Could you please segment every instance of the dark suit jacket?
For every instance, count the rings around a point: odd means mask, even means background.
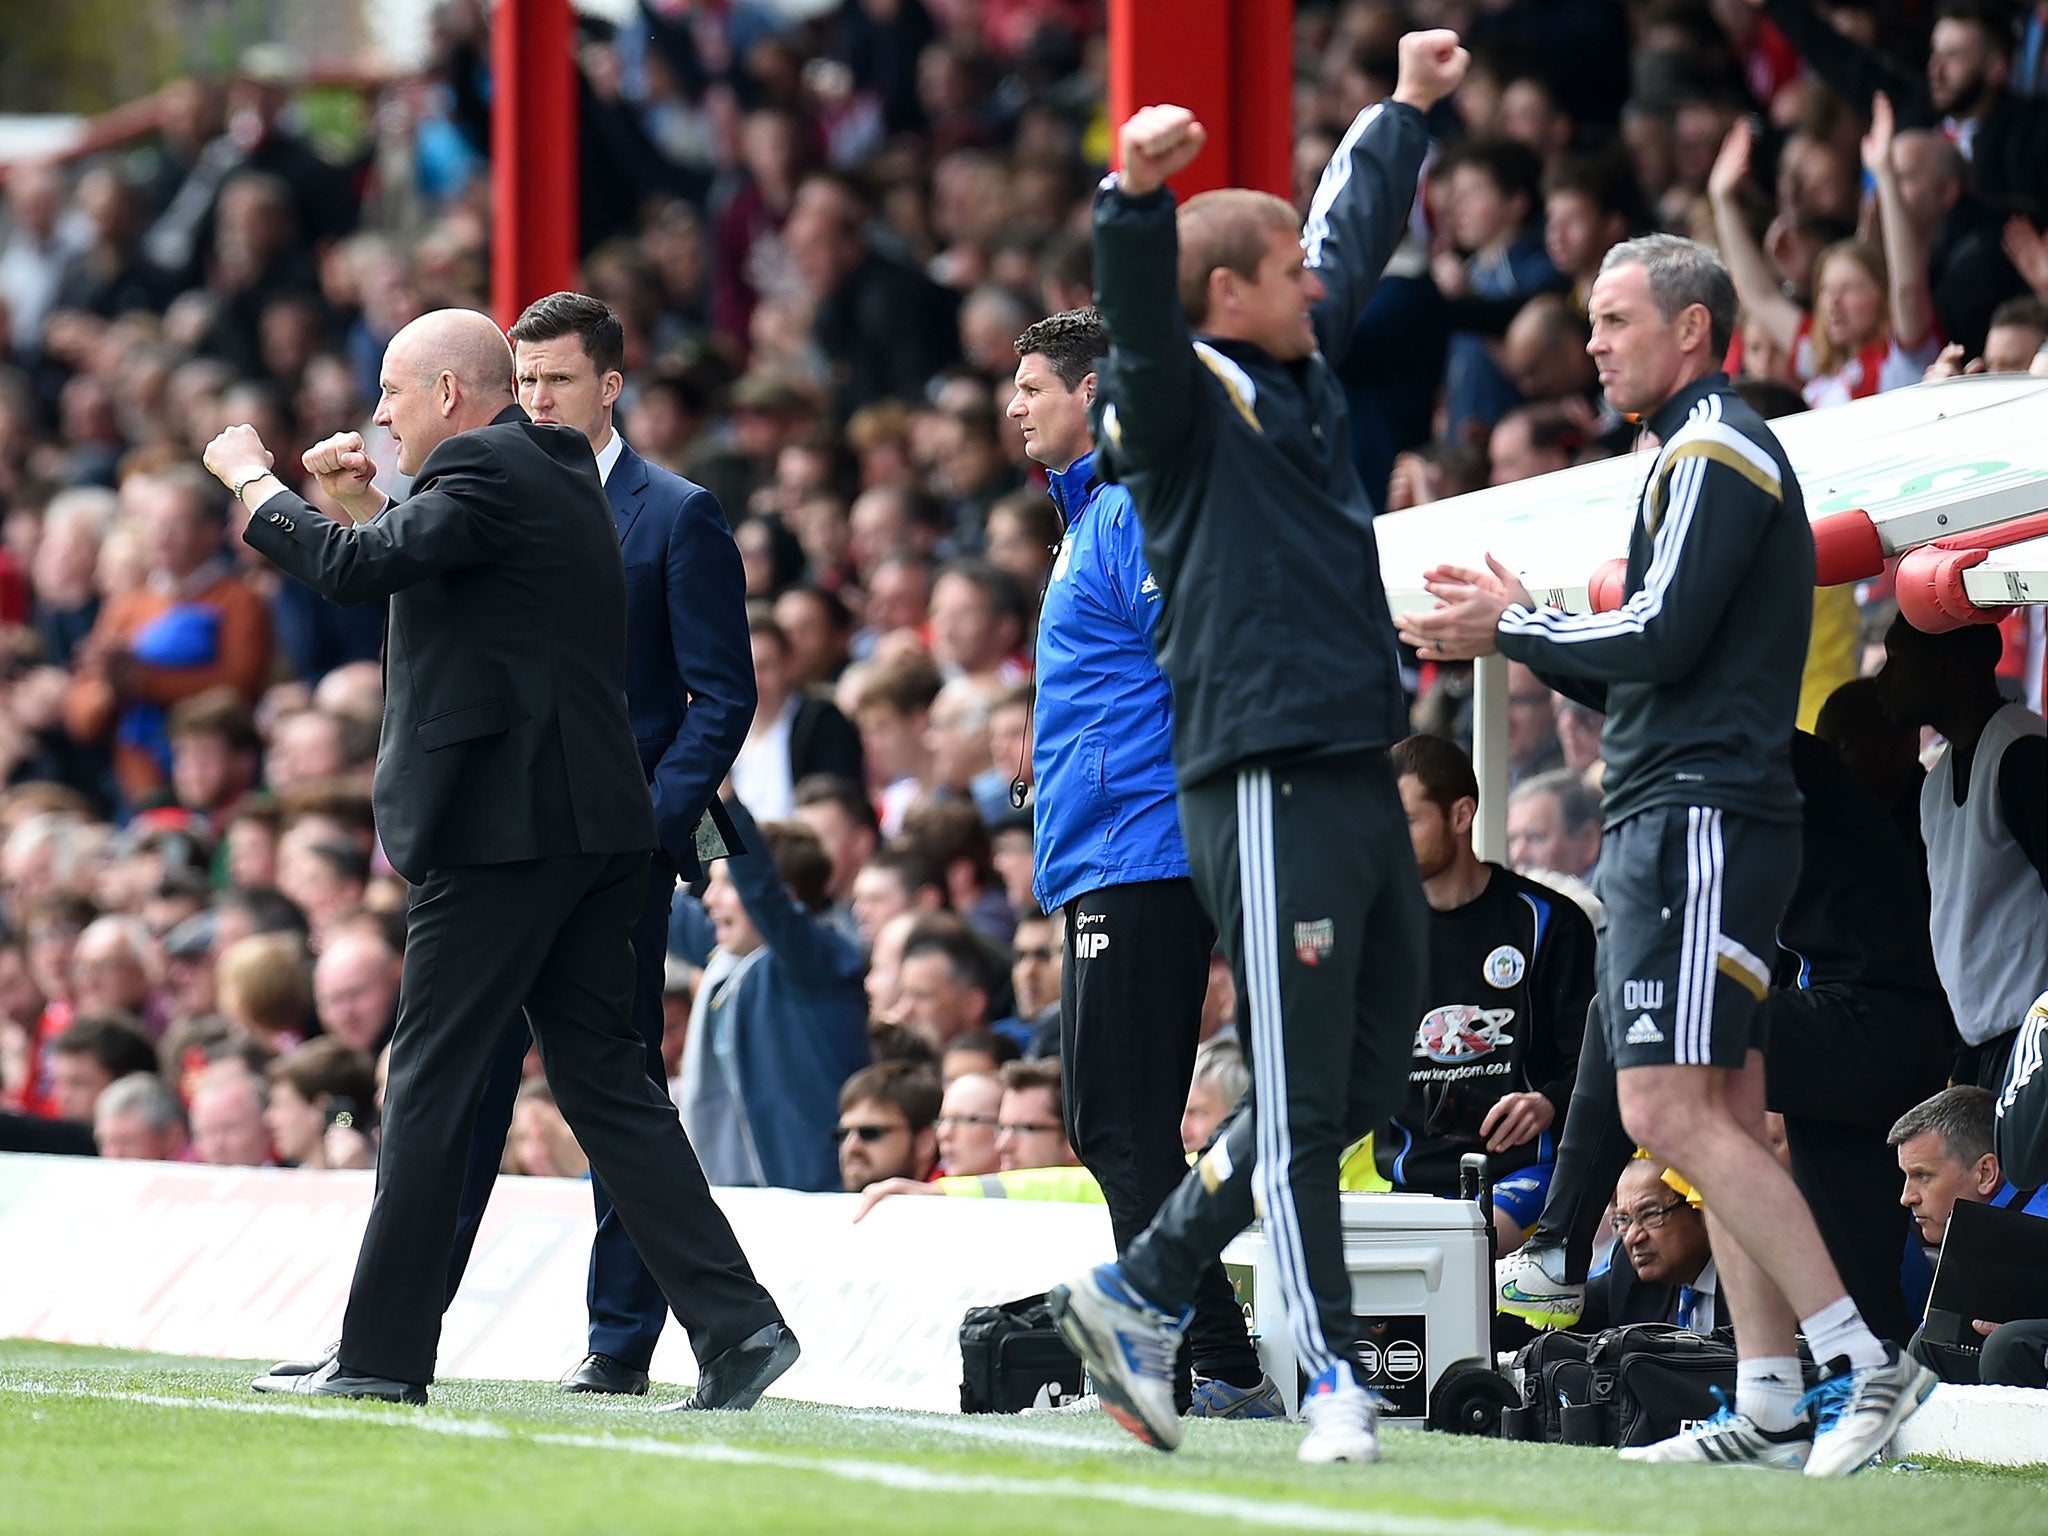
[[[414,884],[436,868],[649,849],[655,842],[654,819],[626,711],[626,591],[619,541],[587,438],[572,428],[534,426],[515,405],[486,426],[446,440],[422,464],[410,496],[365,525],[343,527],[287,491],[272,496],[251,516],[249,545],[320,593],[346,605],[390,597],[385,716],[373,790],[379,830],[392,867]]]
[[[735,850],[740,841],[725,827],[717,793],[745,739],[757,703],[745,607],[745,578],[737,547],[717,499],[700,485],[646,461],[624,443],[606,486],[617,525],[627,584],[626,693],[632,729],[643,770],[651,786],[658,836],[685,880],[701,875],[694,836],[708,809]]]
[[[1584,1313],[1573,1331],[1590,1332],[1631,1323],[1658,1323],[1678,1325],[1679,1285],[1646,1281],[1637,1274],[1626,1252],[1617,1246],[1608,1269],[1588,1281]],[[1733,1326],[1725,1289],[1717,1280],[1715,1299],[1715,1324],[1717,1331]]]

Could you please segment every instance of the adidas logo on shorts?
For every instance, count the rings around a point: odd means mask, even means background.
[[[1624,1035],[1625,1043],[1631,1045],[1663,1044],[1666,1037],[1648,1014],[1640,1014]]]

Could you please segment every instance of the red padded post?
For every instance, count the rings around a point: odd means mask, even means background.
[[[577,97],[570,0],[499,0],[493,28],[492,173],[493,215],[492,308],[499,325],[509,327],[527,303],[549,293],[576,286],[579,218]]]
[[[1289,196],[1292,152],[1292,0],[1109,0],[1110,77],[1109,114],[1113,130],[1141,106],[1168,101],[1191,109],[1210,135],[1203,153],[1172,182],[1179,199],[1225,186],[1242,186]]]

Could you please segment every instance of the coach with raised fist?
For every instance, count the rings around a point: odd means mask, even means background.
[[[724,1222],[681,1222],[672,1198],[698,1171],[672,1107],[647,1076],[644,1046],[628,1022],[635,977],[630,935],[645,898],[656,820],[626,708],[626,587],[618,536],[588,438],[572,428],[534,424],[515,403],[513,355],[504,335],[481,313],[446,309],[419,318],[392,339],[383,362],[377,418],[397,440],[400,471],[416,476],[410,497],[348,526],[325,518],[279,483],[254,429],[231,426],[208,446],[206,466],[254,510],[245,538],[252,547],[330,599],[349,604],[389,596],[386,709],[375,781],[377,822],[392,866],[412,884],[405,969],[391,1059],[378,1182],[337,1353],[305,1374],[262,1377],[261,1390],[424,1402],[436,1356],[445,1286],[471,1126],[487,1064],[505,1031],[507,1003],[523,1007],[559,1105],[704,1364],[696,1400],[703,1406],[745,1407],[796,1358],[797,1345]],[[368,482],[368,463],[320,466]]]
[[[1450,31],[1403,36],[1396,92],[1355,119],[1322,177],[1303,228],[1283,198],[1241,188],[1204,193],[1177,209],[1164,183],[1200,153],[1206,133],[1184,107],[1147,106],[1120,129],[1121,171],[1105,182],[1094,207],[1098,303],[1111,340],[1097,443],[1130,491],[1163,601],[1152,640],[1171,689],[1179,813],[1196,887],[1235,969],[1253,1075],[1253,1096],[1120,1260],[1050,1294],[1063,1330],[1087,1361],[1106,1407],[1142,1438],[1165,1449],[1179,1442],[1171,1371],[1186,1305],[1205,1270],[1259,1208],[1276,1251],[1295,1354],[1307,1374],[1305,1461],[1378,1460],[1375,1410],[1351,1363],[1358,1332],[1341,1244],[1338,1167],[1343,1148],[1383,1122],[1404,1096],[1426,948],[1424,900],[1387,748],[1407,733],[1392,625],[1378,564],[1370,501],[1351,462],[1345,396],[1333,368],[1407,223],[1429,137],[1423,114],[1461,81],[1469,58]]]

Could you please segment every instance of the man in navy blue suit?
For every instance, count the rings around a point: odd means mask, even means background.
[[[556,293],[533,302],[511,327],[519,401],[536,423],[574,427],[589,437],[619,529],[627,579],[627,699],[631,724],[651,788],[659,838],[642,913],[633,933],[636,975],[632,1020],[646,1044],[649,1075],[668,1090],[661,1050],[663,973],[672,899],[678,878],[698,879],[701,859],[739,846],[717,796],[749,729],[756,701],[741,560],[719,503],[708,490],[640,457],[612,427],[613,409],[623,386],[623,336],[619,320],[603,302],[580,293]],[[560,1382],[565,1391],[638,1394],[647,1391],[649,1363],[668,1311],[661,1292],[641,1260],[601,1184],[592,1181],[598,1223],[588,1282],[589,1355]],[[451,1300],[460,1280],[499,1164],[529,1036],[522,1020],[514,1018],[486,1085],[476,1122],[448,1288]],[[725,1221],[700,1181],[695,1190],[676,1191],[683,1222]]]

